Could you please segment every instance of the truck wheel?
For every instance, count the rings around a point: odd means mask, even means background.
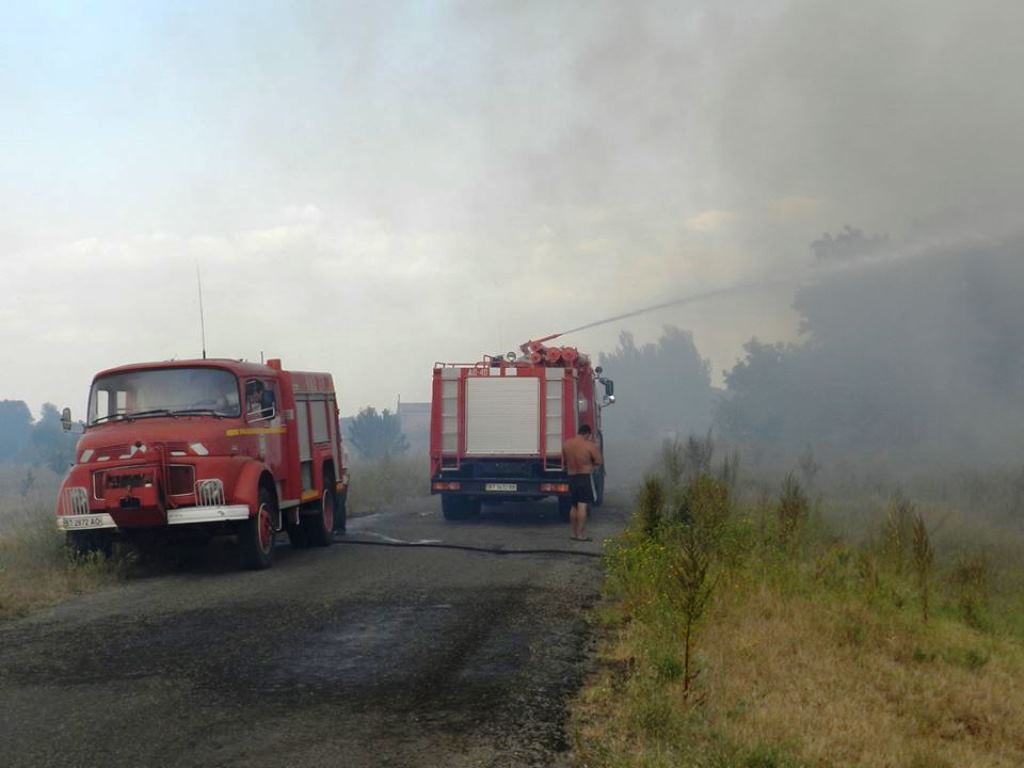
[[[450,521],[464,519],[462,499],[442,494],[441,499],[442,513],[445,520]]]
[[[346,487],[342,493],[337,495],[336,500],[334,523],[334,533],[345,535],[347,526],[347,498],[348,488]]]
[[[328,546],[333,543],[333,528],[336,502],[333,487],[334,480],[330,480],[322,495],[320,507],[317,514],[301,515],[301,521],[307,540],[311,546]]]
[[[241,523],[238,534],[238,543],[243,566],[251,570],[261,570],[269,568],[272,564],[275,534],[274,527],[274,520],[276,516],[276,504],[272,494],[265,488],[260,487],[257,513]]]
[[[573,505],[570,497],[559,496],[557,500],[558,508],[558,513],[559,519],[563,522],[570,522],[570,515]]]
[[[287,535],[290,543],[293,548],[298,549],[306,548],[310,545],[305,530],[300,519],[295,523],[286,522],[285,526]]]
[[[463,497],[447,495],[442,495],[442,511],[445,519],[451,521],[464,520],[478,517],[481,511],[482,504],[481,500],[469,499]]]
[[[458,496],[451,496],[441,495],[441,512],[445,520],[465,520],[469,513],[467,509],[466,500]]]
[[[90,556],[97,552],[109,560],[113,555],[113,535],[111,531],[75,531],[66,533],[66,545],[75,556]]]

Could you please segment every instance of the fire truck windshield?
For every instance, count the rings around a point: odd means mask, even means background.
[[[106,421],[161,416],[194,415],[211,415],[219,417],[236,417],[240,415],[239,383],[235,376],[227,371],[214,368],[168,368],[119,373],[101,377],[94,381],[90,394],[87,419],[90,425]]]

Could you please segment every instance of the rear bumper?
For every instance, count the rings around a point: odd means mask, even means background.
[[[485,500],[489,498],[500,499],[525,499],[549,496],[569,496],[569,486],[564,476],[541,480],[536,478],[470,478],[436,477],[431,480],[431,493],[471,497]]]
[[[221,505],[205,507],[187,507],[167,510],[167,525],[209,524],[230,521],[245,520],[251,515],[248,505]],[[57,516],[57,528],[63,531],[114,529],[118,527],[111,515],[107,513],[91,513],[90,514]]]

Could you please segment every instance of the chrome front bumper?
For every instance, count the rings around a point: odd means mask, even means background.
[[[248,519],[250,512],[248,505],[219,505],[218,506],[192,507],[172,509],[167,511],[167,525],[173,525],[213,523]],[[91,530],[117,528],[116,524],[109,513],[91,513],[87,514],[57,516],[57,529],[64,531]]]

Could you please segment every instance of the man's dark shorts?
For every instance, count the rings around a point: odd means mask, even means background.
[[[592,481],[592,475],[588,474],[578,474],[568,476],[571,503],[574,505],[581,503],[590,504],[594,504],[594,491]]]

